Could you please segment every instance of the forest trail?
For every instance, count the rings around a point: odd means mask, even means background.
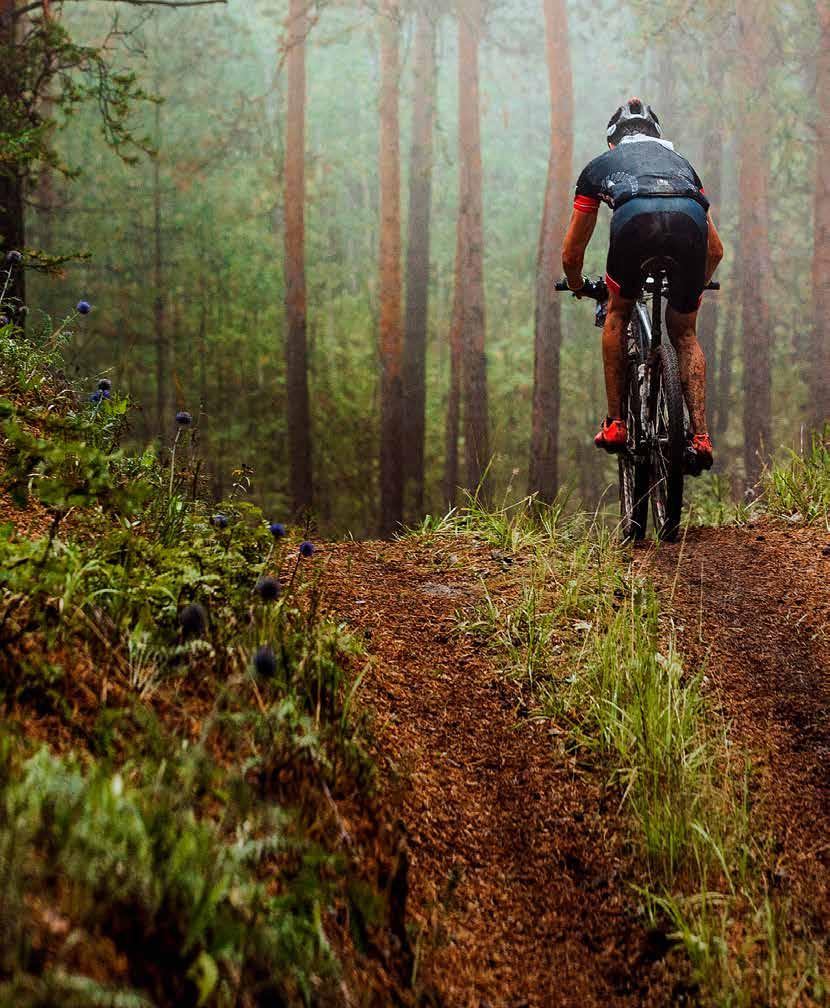
[[[680,962],[669,963],[661,939],[643,932],[627,882],[636,877],[613,793],[604,796],[599,776],[580,767],[547,722],[533,721],[495,658],[455,631],[458,610],[474,603],[483,581],[497,588],[501,567],[488,548],[464,549],[463,564],[451,555],[453,546],[422,546],[409,542],[335,545],[329,548],[325,592],[331,611],[364,640],[371,662],[364,697],[377,714],[378,753],[389,798],[408,828],[411,862],[408,917],[416,926],[418,985],[430,1004],[476,1008],[575,1005],[664,1005],[676,1002]],[[820,935],[830,924],[828,837],[830,833],[830,680],[830,541],[823,531],[766,526],[691,530],[683,542],[638,551],[635,563],[658,584],[664,611],[672,613],[690,669],[706,662],[708,687],[729,720],[733,739],[751,755],[758,773],[752,798],[774,825],[779,842],[773,884],[787,889]]]
[[[604,796],[596,775],[586,772],[557,743],[548,724],[532,720],[493,657],[479,651],[471,639],[454,633],[457,609],[473,602],[483,579],[490,582],[502,572],[488,548],[472,549],[465,542],[463,563],[456,566],[449,547],[420,547],[411,540],[398,543],[358,543],[328,547],[324,591],[331,613],[363,639],[372,662],[363,697],[377,712],[376,732],[384,785],[408,829],[411,860],[408,918],[416,924],[418,983],[430,1005],[502,1008],[523,1006],[662,1005],[671,1002],[664,942],[646,934],[636,918],[632,892],[625,884],[627,853],[615,795]]]
[[[691,529],[683,541],[640,552],[639,568],[656,579],[665,608],[674,614],[687,664],[706,667],[709,694],[716,696],[731,726],[731,737],[751,753],[762,782],[757,797],[774,825],[778,842],[776,884],[789,887],[808,918],[813,918],[818,933],[830,934],[830,536],[823,528],[798,528],[766,523],[744,527]]]

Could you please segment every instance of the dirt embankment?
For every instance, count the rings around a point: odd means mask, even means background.
[[[818,935],[830,933],[830,534],[819,528],[796,528],[768,523],[744,528],[692,529],[684,541],[639,553],[641,570],[654,576],[660,587],[664,608],[673,613],[687,659],[705,664],[709,692],[717,698],[730,723],[733,740],[743,744],[759,770],[757,798],[778,839],[774,884],[791,889],[807,919],[812,918]]]

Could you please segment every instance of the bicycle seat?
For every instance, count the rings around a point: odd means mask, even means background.
[[[666,275],[676,269],[678,265],[677,261],[669,256],[654,256],[644,261],[641,266],[641,270],[643,275],[656,277]]]

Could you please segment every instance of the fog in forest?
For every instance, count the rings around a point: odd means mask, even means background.
[[[546,38],[545,4],[511,0],[475,9],[406,5],[313,5],[303,46],[306,61],[304,254],[306,269],[311,508],[322,532],[371,536],[381,527],[382,428],[385,395],[382,326],[400,353],[407,313],[408,247],[425,222],[410,223],[413,117],[428,99],[418,73],[418,16],[434,22],[437,76],[432,136],[423,497],[409,472],[402,516],[407,523],[448,509],[447,430],[459,199],[459,19],[472,18],[479,65],[483,219],[484,349],[490,492],[497,498],[524,496],[530,486],[536,292],[561,277],[560,249],[579,170],[605,148],[605,124],[621,102],[637,94],[658,111],[666,138],[695,164],[727,251],[717,276],[724,288],[701,311],[701,338],[709,360],[709,421],[716,447],[715,471],[694,485],[693,495],[745,494],[758,453],[800,446],[827,415],[821,398],[828,383],[826,250],[819,243],[817,156],[821,93],[815,86],[821,51],[816,3],[735,4],[552,3]],[[130,435],[139,446],[173,437],[175,410],[189,410],[198,422],[197,448],[216,499],[244,491],[274,515],[290,515],[296,502],[292,486],[286,358],[285,199],[291,26],[287,4],[232,0],[228,4],[167,10],[104,4],[66,4],[61,17],[75,41],[109,46],[118,65],[134,71],[149,97],[132,108],[131,128],[156,155],[135,151],[127,164],[107,144],[96,103],[87,103],[56,140],[61,168],[40,172],[27,191],[26,245],[59,256],[89,253],[62,266],[62,277],[29,276],[29,327],[56,327],[82,297],[94,305],[91,314],[72,322],[66,374],[83,390],[104,375],[138,404]],[[559,295],[554,337],[559,355],[558,485],[587,507],[615,506],[616,466],[591,443],[606,408],[594,303]],[[394,84],[400,117],[399,317],[379,269],[381,229],[380,137],[392,135],[381,121],[383,32],[401,62]],[[566,150],[572,130],[572,165],[554,181],[556,237],[552,273],[536,278],[552,131]],[[584,272],[604,275],[610,213],[603,207]],[[465,485],[465,389],[462,381],[457,484]],[[747,361],[760,368],[747,395]],[[550,62],[561,94],[551,105]]]

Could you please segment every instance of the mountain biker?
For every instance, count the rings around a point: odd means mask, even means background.
[[[584,255],[595,228],[600,201],[613,208],[606,280],[610,293],[602,341],[608,413],[594,444],[613,453],[626,445],[627,429],[621,410],[626,368],[625,336],[633,308],[645,280],[644,263],[656,256],[669,258],[666,324],[678,356],[684,395],[689,410],[694,451],[701,469],[712,468],[713,452],[705,421],[706,363],[696,335],[697,313],[703,292],[724,254],[701,181],[691,164],[663,139],[657,114],[638,98],[632,98],[615,112],[607,126],[608,151],[591,161],[577,180],[573,214],[563,246],[563,265],[568,285],[577,297],[584,284],[582,273]]]

